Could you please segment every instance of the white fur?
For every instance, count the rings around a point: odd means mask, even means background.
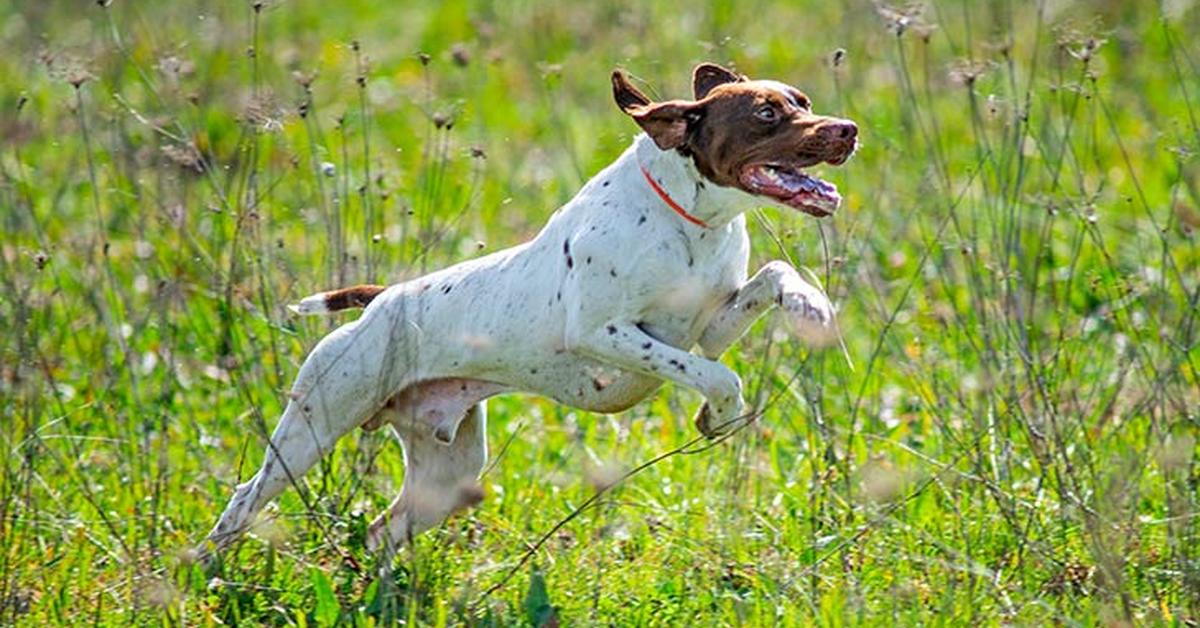
[[[689,160],[674,151],[661,151],[643,134],[612,164],[591,179],[575,197],[556,212],[534,240],[391,287],[374,299],[359,318],[322,338],[302,365],[260,471],[238,489],[208,539],[216,549],[224,546],[246,529],[258,511],[356,426],[390,423],[404,445],[407,470],[401,496],[371,527],[371,546],[394,548],[466,502],[458,494],[474,481],[486,461],[484,397],[507,391],[533,392],[573,407],[600,412],[619,412],[641,401],[666,380],[699,391],[707,400],[697,418],[698,427],[711,437],[740,421],[744,407],[740,378],[715,359],[767,308],[779,303],[795,324],[826,329],[832,325],[834,310],[824,295],[784,262],[770,262],[747,283],[749,244],[743,212],[771,201],[703,180]],[[638,164],[645,167],[674,200],[709,225],[705,228],[685,222],[658,197],[644,179]],[[301,301],[297,310],[307,313],[325,307],[320,294]],[[697,345],[706,357],[690,352]]]
[[[290,304],[286,307],[294,313],[302,315],[321,314],[329,312],[326,302],[326,293],[318,293],[304,298],[298,303],[294,304]]]

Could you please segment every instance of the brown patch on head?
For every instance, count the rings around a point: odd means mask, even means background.
[[[681,147],[687,141],[688,123],[696,119],[697,103],[679,100],[654,103],[630,82],[623,71],[613,71],[612,79],[614,98],[620,108],[634,119],[663,151]]]
[[[848,120],[814,114],[808,97],[795,88],[775,81],[756,81],[708,62],[695,67],[692,85],[696,100],[654,103],[629,83],[622,72],[613,73],[614,95],[619,106],[639,123],[661,149],[677,149],[690,156],[701,175],[720,186],[733,187],[821,216],[831,214],[841,200],[833,186],[800,171],[820,163],[843,164],[857,147],[857,126]]]

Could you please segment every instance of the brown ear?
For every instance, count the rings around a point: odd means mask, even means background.
[[[623,72],[618,70],[613,72],[612,78],[614,98],[620,108],[634,119],[662,151],[680,147],[687,141],[687,124],[697,119],[700,106],[693,102],[676,100],[659,103],[654,103],[632,84]]]
[[[745,76],[738,74],[719,65],[711,63],[703,63],[696,66],[693,72],[693,91],[695,100],[702,100],[714,88],[723,84],[739,82],[747,80]]]
[[[614,70],[611,77],[612,81],[614,99],[621,110],[630,115],[634,108],[650,105],[650,99],[646,96],[629,81],[627,76],[622,70]]]

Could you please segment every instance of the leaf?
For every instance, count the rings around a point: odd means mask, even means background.
[[[556,628],[559,624],[556,607],[551,605],[546,588],[545,580],[542,573],[536,566],[532,566],[529,587],[523,604],[527,618],[531,625],[541,628]]]
[[[331,582],[325,573],[318,568],[312,568],[310,572],[310,578],[314,589],[315,605],[313,614],[317,624],[321,626],[332,626],[337,622],[341,609],[333,590]]]

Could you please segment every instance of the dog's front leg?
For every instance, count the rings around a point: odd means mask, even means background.
[[[643,331],[636,323],[625,321],[612,321],[596,330],[579,335],[568,343],[570,349],[626,370],[671,381],[697,390],[704,395],[707,411],[697,417],[697,428],[711,439],[733,427],[740,418],[744,406],[741,383],[737,375],[724,365],[662,342]]]
[[[725,352],[749,327],[755,320],[774,305],[779,305],[787,315],[796,335],[811,345],[826,345],[834,336],[834,310],[828,299],[819,289],[804,281],[793,267],[783,261],[772,261],[765,265],[733,294],[728,303],[714,315],[699,340],[699,345],[705,356],[715,359]]]

